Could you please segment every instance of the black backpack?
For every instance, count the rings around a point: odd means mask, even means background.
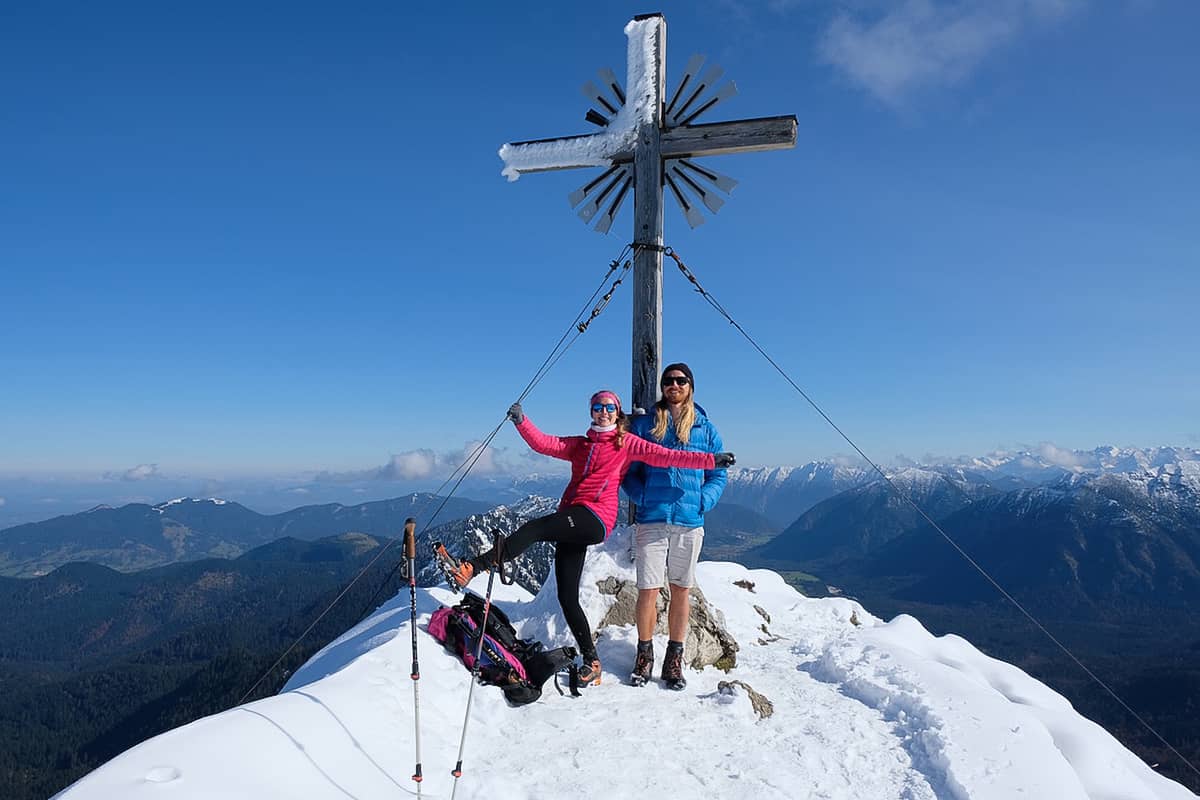
[[[563,668],[574,663],[577,653],[573,646],[546,650],[540,641],[519,639],[507,615],[493,602],[488,614],[479,670],[481,683],[499,686],[511,705],[524,705],[535,701],[541,696],[544,683]],[[455,607],[438,609],[430,623],[430,632],[470,668],[474,663],[474,656],[479,644],[479,632],[484,616],[484,600],[475,594],[468,591]],[[517,659],[524,674],[523,678],[511,662],[512,657]]]

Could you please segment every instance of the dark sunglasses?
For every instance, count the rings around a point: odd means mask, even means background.
[[[616,404],[612,403],[593,403],[590,410],[594,413],[605,411],[612,413],[616,412],[618,408]]]
[[[690,381],[686,376],[667,376],[662,379],[661,385],[665,387],[670,385],[683,386],[688,385]]]

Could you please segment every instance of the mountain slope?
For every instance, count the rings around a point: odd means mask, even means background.
[[[513,710],[492,687],[475,688],[458,797],[623,797],[665,791],[676,797],[730,798],[799,796],[911,800],[1009,798],[1181,800],[1195,796],[1147,767],[1098,727],[1077,715],[1063,699],[1010,665],[986,657],[958,637],[932,637],[910,616],[883,623],[851,601],[804,599],[773,573],[705,562],[699,568],[700,583],[741,645],[737,665],[728,676],[712,668],[689,674],[689,686],[680,693],[619,683],[632,658],[636,633],[630,628],[605,628],[599,642],[605,682],[577,700],[548,691],[538,703]],[[294,675],[285,693],[173,730],[123,754],[56,796],[65,800],[156,798],[168,791],[176,800],[216,797],[250,800],[272,797],[375,799],[413,793],[414,725],[408,595],[404,591],[320,653]],[[423,631],[430,612],[453,595],[435,587],[418,593],[423,790],[430,796],[449,797],[470,674]],[[499,589],[497,597],[522,631],[553,646],[565,643],[551,581],[535,599],[512,586]],[[595,590],[596,581],[612,575],[628,580],[628,529],[622,527],[587,559],[582,600],[594,624],[613,600]],[[772,715],[759,718],[746,685],[773,701]],[[724,679],[744,682],[721,689]]]
[[[947,517],[941,524],[969,554],[1005,586],[1035,604],[1101,607],[1117,610],[1181,607],[1200,600],[1200,493],[1172,472],[1068,477],[1051,486],[1023,490],[986,498]],[[870,581],[885,577],[908,578],[911,585],[900,595],[915,600],[962,603],[994,599],[995,593],[933,530],[925,527],[912,531],[848,569]]]
[[[418,561],[418,584],[422,586],[435,586],[445,583],[442,574],[430,556],[432,542],[441,541],[452,554],[461,557],[471,557],[485,552],[492,547],[492,531],[498,530],[507,537],[529,520],[552,513],[556,510],[559,501],[545,497],[529,496],[508,506],[502,506],[424,531],[419,531],[417,539]],[[540,541],[531,546],[518,560],[506,566],[506,576],[514,579],[518,585],[535,592],[542,586],[550,572],[553,563],[554,545]]]
[[[969,505],[976,499],[995,492],[985,483],[978,483],[955,471],[939,472],[925,469],[908,468],[888,476],[903,497],[884,481],[879,480],[849,489],[812,507],[778,536],[746,555],[754,563],[768,563],[819,569],[826,565],[848,558],[862,557],[923,522],[923,518],[904,497],[908,497],[935,520]]]
[[[181,498],[156,505],[132,504],[116,508],[101,505],[88,511],[0,530],[0,575],[35,578],[69,562],[86,561],[128,571],[203,558],[233,558],[256,546],[287,536],[303,539],[315,539],[351,532],[394,538],[401,534],[406,517],[432,513],[442,500],[430,494],[414,494],[403,497],[351,506],[336,504],[303,507],[273,515],[261,515],[239,504],[217,499]],[[452,520],[490,508],[489,504],[451,497],[440,515],[442,520]]]
[[[728,470],[728,481],[721,500],[744,506],[764,515],[780,529],[785,528],[811,507],[850,488],[871,480],[874,474],[860,467],[839,465],[828,462],[811,462],[801,467],[741,468]]]
[[[41,800],[125,749],[153,735],[237,704],[258,682],[252,698],[267,696],[280,688],[288,673],[376,606],[378,590],[402,585],[391,570],[402,549],[395,545],[352,586],[348,584],[379,552],[380,541],[357,533],[314,542],[282,539],[232,560],[201,560],[126,575],[94,564],[71,564],[37,579],[0,579],[0,758],[0,795],[7,800]],[[307,630],[309,635],[285,656],[285,651]],[[282,656],[278,670],[266,672]]]
[[[311,543],[287,538],[264,546],[235,559],[207,559],[125,574],[97,564],[71,563],[35,579],[0,578],[0,651],[5,662],[43,662],[74,666],[144,648],[198,626],[226,626],[235,634],[238,620],[252,621],[295,609],[316,591],[335,589],[361,568],[365,558],[387,542],[358,534],[348,534]]]

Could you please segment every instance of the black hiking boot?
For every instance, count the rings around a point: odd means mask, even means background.
[[[668,645],[662,668],[661,678],[668,689],[679,691],[683,690],[687,684],[686,680],[683,676],[683,667],[682,663],[683,651],[682,645],[676,646],[674,642]]]
[[[578,674],[579,685],[582,687],[587,686],[598,686],[601,682],[601,665],[597,655],[593,654],[586,655],[581,658],[582,663],[579,669]]]
[[[630,677],[631,686],[644,686],[652,676],[654,657],[652,641],[644,644],[639,642],[634,667]]]
[[[460,561],[448,552],[441,542],[433,542],[432,547],[435,560],[442,572],[448,584],[457,592],[461,592],[474,576],[475,569],[472,563],[468,561]]]

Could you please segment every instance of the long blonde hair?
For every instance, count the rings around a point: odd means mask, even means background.
[[[696,418],[691,385],[688,384],[688,397],[681,405],[680,413],[674,421],[674,428],[676,437],[680,443],[686,445],[689,440],[691,430]],[[671,421],[671,417],[669,405],[665,400],[659,400],[655,405],[655,424],[651,431],[654,438],[660,442],[664,440]]]

